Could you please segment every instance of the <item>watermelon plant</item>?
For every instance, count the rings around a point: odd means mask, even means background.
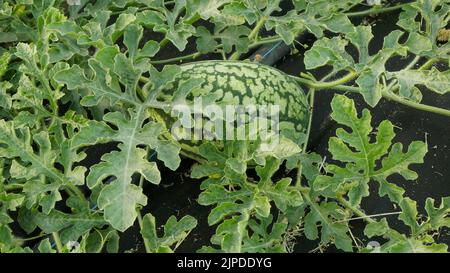
[[[431,117],[444,116],[446,121],[438,125],[448,127],[450,109],[425,103],[424,96],[442,99],[450,94],[449,53],[450,0],[382,1],[348,0],[98,0],[0,0],[0,252],[55,253],[136,251],[124,247],[124,233],[136,231],[141,239],[137,251],[153,252],[176,252],[181,245],[190,244],[201,217],[180,212],[158,218],[152,209],[154,205],[150,192],[184,164],[190,167],[184,174],[201,193],[192,200],[208,210],[205,222],[213,235],[201,233],[203,246],[189,251],[208,252],[291,252],[308,239],[316,243],[315,251],[374,252],[446,252],[449,248],[441,236],[450,225],[450,197],[432,195],[422,204],[413,200],[400,181],[421,181],[421,176],[414,169],[416,164],[423,164],[430,145],[425,137],[409,143],[397,142],[396,134],[400,129],[386,117],[381,122],[372,118],[371,112],[385,100],[427,113]],[[331,105],[331,118],[338,128],[328,142],[328,154],[318,154],[311,147],[311,132],[314,126],[316,95],[321,92],[335,92]],[[295,75],[248,59],[257,48],[279,42],[289,46],[303,72]],[[275,115],[254,118],[251,111],[243,112],[244,122],[217,115],[229,106],[247,109],[251,106],[276,106]],[[364,201],[387,199],[395,210],[371,215],[364,210]],[[398,18],[390,33],[374,33],[375,20],[385,14]],[[239,138],[234,129],[218,132],[219,125],[231,124],[243,129],[243,138]],[[371,41],[384,40],[382,48],[373,51]],[[308,42],[299,42],[300,35],[312,35]],[[402,67],[394,70],[388,69],[393,61]],[[269,126],[259,130],[266,121]]]

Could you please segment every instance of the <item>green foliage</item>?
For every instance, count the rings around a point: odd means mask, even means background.
[[[371,26],[356,26],[353,31],[347,32],[341,31],[344,35],[340,37],[329,38],[325,37],[317,41],[310,50],[305,53],[305,64],[307,69],[313,69],[327,65],[332,66],[335,71],[346,70],[355,71],[358,75],[356,83],[360,88],[360,93],[368,104],[373,107],[377,105],[384,93],[390,92],[412,101],[420,102],[423,97],[418,87],[423,86],[429,90],[441,94],[449,93],[449,70],[441,71],[435,68],[428,70],[426,66],[416,69],[412,66],[407,66],[401,71],[387,71],[385,66],[388,61],[393,60],[395,56],[406,57],[408,53],[419,57],[435,58],[434,60],[442,59],[448,63],[448,42],[442,46],[437,38],[439,31],[448,25],[450,5],[444,2],[427,0],[421,0],[404,7],[399,19],[398,24],[403,30],[394,30],[385,37],[383,48],[373,55],[369,55],[369,44],[373,37]],[[358,50],[359,57],[356,61],[346,52],[350,44]],[[408,37],[402,44],[402,37]]]
[[[320,240],[322,244],[334,243],[337,248],[346,251],[353,251],[352,241],[348,233],[349,228],[346,222],[339,222],[339,219],[344,219],[345,214],[336,202],[323,202],[320,204],[316,204],[310,200],[310,211],[304,218],[304,233],[306,237],[311,240],[315,240],[319,238],[318,226],[321,226],[320,235]]]
[[[364,232],[368,237],[381,236],[386,238],[387,242],[377,249],[371,251],[395,253],[424,253],[447,252],[448,246],[442,243],[436,243],[432,233],[438,233],[441,228],[449,226],[449,220],[447,216],[450,211],[449,197],[442,198],[439,208],[434,207],[435,201],[431,198],[427,198],[425,208],[427,212],[427,217],[421,220],[418,214],[416,202],[408,198],[402,199],[399,205],[402,211],[398,218],[410,229],[410,236],[402,234],[395,230],[389,227],[388,221],[384,218],[378,222],[374,221],[366,225]]]
[[[369,218],[364,232],[366,236],[371,237],[381,236],[389,240],[378,249],[361,249],[361,251],[404,252],[447,252],[447,245],[435,243],[433,233],[444,227],[448,227],[448,197],[443,198],[439,207],[435,208],[433,199],[427,198],[425,209],[428,215],[425,221],[418,214],[416,201],[404,196],[405,191],[397,185],[387,181],[392,174],[398,174],[407,180],[415,180],[419,176],[408,167],[412,164],[423,163],[423,159],[427,151],[427,147],[425,143],[418,141],[411,143],[407,151],[403,153],[403,147],[400,143],[392,144],[392,140],[395,136],[393,125],[388,121],[381,122],[374,137],[370,137],[372,130],[370,113],[366,108],[359,117],[353,101],[342,95],[336,95],[332,102],[332,118],[340,124],[350,128],[351,132],[339,128],[336,132],[337,137],[329,138],[329,150],[334,160],[346,163],[344,168],[333,164],[325,165],[326,175],[318,175],[311,182],[312,186],[311,197],[321,196],[338,200],[346,206],[361,214],[360,208],[362,199],[369,196],[369,182],[373,180],[378,182],[379,193],[380,197],[387,195],[392,202],[397,204],[401,210],[398,218],[411,230],[410,236],[400,233],[390,227],[385,217],[378,222]],[[340,216],[334,216],[335,221],[330,223],[322,222],[322,242],[329,234],[335,233],[335,246],[344,250],[352,250],[352,242],[346,233],[349,227],[339,220],[346,214],[342,212]],[[328,202],[323,202],[319,205],[311,205],[315,209],[305,219],[305,235],[313,239],[317,238],[316,222],[322,219],[329,219],[330,213],[338,214],[339,208],[336,203]],[[314,218],[312,227],[308,227],[309,218]]]
[[[169,216],[162,229],[152,214],[141,215],[154,205],[144,189],[148,182],[157,187],[163,178],[159,170],[176,171],[186,156],[197,161],[190,172],[191,178],[201,180],[198,203],[209,208],[208,223],[216,232],[199,252],[292,252],[299,236],[319,242],[317,249],[321,251],[331,246],[343,251],[374,252],[445,252],[448,247],[437,238],[444,228],[449,228],[450,198],[442,197],[440,203],[429,197],[422,209],[397,182],[396,178],[421,181],[413,165],[423,163],[428,144],[417,140],[404,149],[402,143],[394,143],[395,125],[385,120],[373,129],[371,113],[365,108],[360,115],[352,99],[337,94],[331,103],[333,120],[341,126],[330,140],[328,149],[332,162],[323,155],[308,153],[306,140],[313,125],[306,129],[310,110],[289,98],[280,109],[291,114],[289,122],[307,133],[301,137],[288,135],[291,128],[282,128],[283,136],[275,146],[267,139],[249,142],[239,141],[188,143],[177,141],[166,118],[174,105],[199,95],[196,87],[212,79],[179,79],[183,72],[181,65],[163,65],[202,56],[235,60],[264,44],[282,41],[293,47],[298,47],[297,36],[305,32],[313,34],[317,39],[311,47],[305,45],[304,66],[310,71],[328,66],[330,74],[321,82],[311,73],[291,77],[311,90],[334,89],[359,93],[368,105],[375,107],[383,97],[423,110],[450,115],[447,110],[421,104],[422,92],[428,90],[437,95],[447,95],[450,91],[448,64],[449,43],[442,33],[447,33],[450,10],[449,1],[419,0],[394,8],[378,5],[367,10],[365,0],[294,0],[282,11],[282,0],[149,0],[81,1],[79,6],[68,0],[30,1],[0,1],[0,253],[77,253],[119,252],[120,234],[139,224],[146,252],[174,252],[197,227],[197,220],[190,215]],[[400,232],[392,218],[365,215],[362,201],[372,194],[376,182],[379,197],[386,197],[398,210],[398,219],[408,231]],[[352,17],[386,12],[399,9],[397,29],[382,37],[375,37],[369,19],[355,26]],[[363,238],[355,238],[352,222],[355,217],[366,222]],[[259,93],[257,79],[250,85],[255,89],[239,88],[240,96]],[[360,241],[377,240],[381,237],[383,244],[375,249],[361,246]],[[399,61],[407,63],[402,70],[387,71],[386,64]],[[374,50],[370,43],[377,38],[384,38],[383,48]],[[205,101],[214,102],[219,98],[202,94]],[[176,59],[161,59],[168,53]],[[308,95],[314,106],[314,91]]]
[[[148,241],[148,249],[153,253],[172,253],[186,238],[191,231],[195,228],[197,224],[197,220],[191,216],[187,215],[178,221],[174,215],[169,218],[164,226],[164,234],[162,237],[158,237],[157,232],[158,234],[155,217],[150,214],[148,214],[143,217],[141,231],[144,240]],[[170,246],[175,245],[173,249]]]
[[[227,143],[228,151],[220,151],[210,143],[203,144],[200,148],[200,154],[207,159],[207,163],[195,166],[190,174],[194,178],[207,178],[201,185],[202,192],[199,197],[198,203],[206,206],[215,205],[208,217],[208,225],[217,225],[216,234],[210,241],[214,244],[220,246],[220,250],[226,252],[272,252],[287,251],[283,245],[283,235],[286,231],[287,225],[285,217],[280,216],[276,219],[270,214],[274,207],[284,215],[289,207],[298,207],[303,203],[301,195],[297,188],[293,186],[290,178],[274,179],[274,175],[279,169],[283,159],[269,156],[256,169],[257,179],[247,176],[246,167],[258,158],[258,147],[254,147],[243,141]],[[218,250],[208,247],[201,250],[207,252]]]
[[[359,205],[363,197],[369,196],[369,181],[376,180],[379,184],[380,197],[387,194],[392,201],[397,202],[402,198],[402,190],[387,181],[392,174],[399,174],[408,180],[414,180],[419,177],[415,172],[409,169],[409,164],[423,163],[423,159],[428,150],[425,143],[418,141],[411,143],[408,148],[407,152],[403,152],[403,144],[397,143],[392,145],[392,141],[395,136],[393,124],[388,121],[382,121],[376,131],[375,141],[371,143],[371,134],[373,129],[371,125],[371,114],[366,108],[359,118],[353,101],[341,95],[336,95],[332,102],[332,118],[340,124],[351,128],[351,133],[341,128],[336,131],[336,136],[329,139],[329,150],[334,160],[346,163],[345,168],[331,164],[326,166],[325,170],[328,175],[321,175],[316,178],[313,183],[314,190],[328,197],[342,196],[348,194],[349,200],[352,205]]]

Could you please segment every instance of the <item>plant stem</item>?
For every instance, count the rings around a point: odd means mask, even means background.
[[[351,210],[357,217],[344,220],[339,220],[332,223],[347,222],[353,220],[362,219],[369,223],[374,223],[377,221],[371,218],[373,217],[382,216],[384,216],[398,214],[400,214],[398,212],[392,213],[386,213],[382,214],[370,215],[365,214],[362,210],[354,206],[344,198],[342,197],[337,197],[337,199],[341,205]],[[310,206],[318,210],[317,205],[309,196],[309,193],[310,189],[299,185],[298,187],[303,198]],[[298,180],[297,183],[299,183]]]
[[[284,40],[281,37],[277,36],[271,36],[273,37],[269,37],[262,39],[261,39],[255,42],[250,45],[249,46],[250,49],[263,45],[278,42]]]
[[[306,154],[307,152],[308,144],[311,130],[312,126],[313,115],[314,105],[315,93],[315,89],[311,89],[309,95],[310,116],[309,118],[307,130],[302,149],[302,154]],[[297,175],[296,186],[301,187],[302,171],[302,165],[300,164],[299,163]]]
[[[66,185],[76,194],[76,196],[83,200],[85,199],[85,195],[84,194],[77,186],[70,184]]]
[[[77,197],[82,200],[86,200],[86,198],[82,191],[76,186],[71,184],[66,184],[65,187],[70,195],[73,195]]]
[[[310,89],[310,96],[309,101],[310,111],[310,115],[308,123],[307,133],[306,134],[302,151],[305,153],[307,152],[308,145],[312,124],[314,109],[315,90],[316,89]]]
[[[383,97],[387,99],[410,107],[416,109],[433,113],[438,114],[445,116],[450,117],[450,110],[428,105],[415,102],[405,99],[391,92],[383,91],[382,93]]]
[[[159,42],[159,46],[161,49],[165,47],[169,42],[169,39],[165,38]]]
[[[249,35],[248,38],[249,40],[253,40],[253,39],[257,38],[258,35],[260,30],[264,25],[266,21],[266,19],[267,18],[263,17],[261,18],[260,18],[255,27]]]
[[[404,70],[408,70],[413,68],[420,59],[420,56],[416,56],[404,69]]]
[[[161,64],[172,63],[181,61],[189,59],[194,59],[202,55],[201,53],[197,52],[195,53],[183,56],[168,59],[162,60],[152,61],[149,63],[154,64]]]
[[[450,117],[450,110],[428,105],[415,102],[405,99],[391,92],[383,91],[382,94],[383,98],[390,100],[409,107],[416,109],[433,113],[445,116]],[[356,93],[360,93],[360,88],[358,87],[348,86],[343,85],[339,86],[333,87],[334,90],[349,92]]]
[[[260,30],[264,25],[266,21],[266,19],[265,17],[261,17],[254,28],[251,32],[248,37],[249,40],[253,40],[253,39],[257,38],[258,35]],[[239,60],[241,54],[237,51],[228,59],[231,60]]]
[[[363,216],[355,217],[352,218],[335,221],[334,223],[339,223],[352,221],[359,220],[364,220],[367,218],[371,218],[380,217],[389,216],[398,215],[402,213],[400,212],[389,212],[387,213],[383,213],[368,215]]]
[[[375,223],[376,221],[371,218],[358,208],[354,206],[344,198],[342,197],[338,197],[338,201],[343,205],[351,210],[352,210],[353,213],[366,221],[370,223]]]
[[[296,81],[304,84],[311,88],[318,89],[330,89],[344,84],[350,81],[355,78],[358,74],[354,71],[352,71],[343,77],[337,80],[328,82],[320,82],[307,79],[301,77],[291,76]]]
[[[29,241],[35,240],[43,237],[48,236],[48,234],[41,234],[33,237],[25,238],[19,239],[24,242]]]
[[[333,224],[339,223],[343,223],[358,220],[364,220],[367,218],[371,218],[380,217],[398,215],[402,213],[400,212],[390,212],[388,213],[383,213],[368,215],[358,217],[354,217],[346,219],[339,220],[333,221]],[[298,229],[296,230],[300,232],[305,230],[304,226],[303,228]],[[323,225],[319,224],[318,227],[320,227]],[[363,212],[361,211],[360,211],[361,213]]]
[[[62,253],[63,251],[63,246],[60,239],[59,234],[58,232],[53,232],[52,235],[57,249],[58,253]]]
[[[412,3],[406,3],[404,4],[400,4],[395,6],[382,8],[383,7],[377,7],[377,6],[366,10],[354,12],[352,12],[344,13],[349,17],[357,17],[370,15],[374,14],[378,14],[385,13],[397,10],[402,8],[411,4]]]
[[[186,157],[196,161],[200,163],[206,163],[206,160],[199,154],[198,147],[192,147],[186,144],[180,143],[181,149],[180,154]],[[174,140],[173,136],[169,133],[162,135],[168,140]]]
[[[352,70],[352,71],[343,77],[337,80],[328,82],[320,82],[316,83],[311,87],[314,88],[319,88],[317,89],[324,88],[330,88],[335,86],[342,85],[352,80],[356,77],[357,77],[358,73]]]
[[[7,184],[3,186],[3,187],[5,191],[11,191],[23,189],[24,185],[22,184]]]
[[[333,89],[334,90],[348,92],[356,93],[360,93],[360,88],[358,87],[342,85],[352,76],[350,75],[354,73],[349,73],[348,75],[341,79],[331,82],[322,83],[320,82],[315,82],[311,80],[299,77],[291,76],[294,80],[300,83],[304,84],[309,87],[319,90]],[[408,106],[412,108],[433,113],[438,114],[445,116],[450,117],[450,110],[419,103],[408,100],[397,95],[391,92],[382,91],[382,96],[386,99]],[[341,82],[338,86],[334,84]]]
[[[417,69],[420,71],[426,70],[432,66],[437,60],[438,62],[438,59],[433,58],[431,59],[430,59],[419,68]]]
[[[141,230],[143,229],[143,220],[140,209],[137,208],[136,210],[137,212],[137,216],[139,225]],[[146,251],[146,253],[152,253],[149,243],[147,239],[143,237],[144,246]]]
[[[180,152],[181,155],[185,157],[193,160],[199,162],[197,163],[206,164],[207,162],[207,160],[206,160],[197,154],[199,153],[194,153],[186,151],[185,148],[188,145],[182,146],[182,150]]]

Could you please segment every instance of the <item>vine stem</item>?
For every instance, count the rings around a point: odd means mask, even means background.
[[[35,240],[49,235],[47,234],[41,234],[36,236],[25,238],[19,239],[24,242]]]
[[[346,15],[350,17],[354,17],[365,16],[375,14],[385,13],[397,10],[402,8],[411,4],[412,3],[406,3],[398,5],[395,6],[382,8],[378,7],[374,7],[366,10],[354,12],[349,12],[345,13]]]
[[[283,41],[284,40],[280,37],[278,36],[274,36],[272,37],[267,37],[259,40],[253,43],[248,47],[251,49],[252,49],[259,46],[272,43]]]
[[[70,184],[63,186],[65,187],[68,194],[73,196],[77,196],[79,198],[83,200],[85,200],[85,197],[81,190],[76,187],[76,186]],[[5,191],[12,191],[19,190],[23,189],[24,185],[22,184],[8,184],[3,187]]]
[[[257,38],[258,35],[260,30],[264,25],[266,21],[266,19],[267,18],[263,17],[261,18],[260,18],[255,27],[249,35],[248,38],[249,40],[253,40],[253,39]]]
[[[137,213],[137,217],[140,228],[142,231],[143,225],[143,220],[140,209],[138,208],[136,208]],[[148,253],[152,253],[148,240],[145,238],[143,238],[144,246],[147,254]]]
[[[343,197],[339,197],[337,198],[340,203],[349,209],[356,215],[362,219],[369,223],[375,223],[376,221],[371,218],[371,217],[367,215],[360,209],[354,206],[348,201],[344,198]]]
[[[445,116],[450,117],[450,110],[428,105],[414,102],[409,100],[404,99],[397,95],[391,92],[383,91],[382,94],[383,97],[389,100],[405,105],[410,107],[416,109],[433,113]]]
[[[348,92],[356,93],[360,93],[361,88],[357,87],[344,85],[344,83],[348,82],[347,80],[352,78],[352,72],[340,79],[336,80],[337,81],[322,83],[324,82],[316,82],[309,79],[301,78],[302,77],[290,76],[295,80],[300,83],[304,84],[309,87],[319,90],[333,89],[334,90]],[[391,92],[386,91],[382,91],[382,96],[386,99],[405,105],[412,108],[433,113],[445,116],[450,117],[450,110],[428,105],[415,102],[405,99]],[[353,77],[357,77],[354,74]]]
[[[63,251],[63,246],[58,232],[53,232],[52,235],[57,249],[58,253],[62,253]]]
[[[248,38],[250,40],[256,39],[259,33],[259,32],[264,25],[266,21],[266,19],[267,18],[264,17],[260,18],[256,25],[249,35]],[[237,51],[228,59],[231,60],[239,60],[241,54]]]
[[[310,113],[307,130],[305,138],[302,149],[302,154],[306,154],[307,152],[310,135],[311,133],[314,112],[315,96],[316,88],[315,90],[313,86],[308,94],[309,98]],[[296,181],[296,186],[300,189],[302,188],[301,184],[302,174],[302,166],[303,165],[299,164],[298,169]],[[350,74],[354,75],[353,71],[348,75],[337,81],[340,82],[346,82],[346,81],[351,79],[351,78]],[[333,75],[333,73],[331,73],[320,79],[323,81],[327,79]],[[312,80],[315,80],[313,76],[310,76]]]
[[[201,56],[202,54],[198,52],[195,53],[183,56],[173,58],[162,60],[151,61],[150,63],[153,64],[161,64],[172,63],[181,61],[191,59],[195,59]]]
[[[82,191],[76,186],[71,184],[68,184],[64,186],[68,189],[69,195],[71,191],[77,197],[82,200],[86,200],[86,198]]]
[[[420,71],[426,70],[432,66],[437,60],[438,62],[438,59],[433,58],[431,59],[430,59],[419,68],[417,69]]]
[[[381,213],[369,215],[362,216],[350,218],[349,219],[345,219],[333,222],[335,223],[339,223],[352,221],[359,220],[363,220],[367,218],[371,218],[380,217],[389,216],[398,215],[402,213],[400,212],[389,212],[385,213]]]
[[[412,69],[417,63],[420,59],[420,56],[417,56],[403,69],[407,70]]]
[[[353,217],[351,218],[334,221],[333,220],[333,224],[340,223],[348,222],[358,220],[363,220],[367,218],[372,218],[372,219],[376,217],[392,216],[401,214],[401,212],[388,212],[386,213],[380,213],[376,214],[368,215],[357,217]],[[300,228],[296,230],[300,232],[305,230],[305,228]],[[319,224],[318,227],[320,227],[323,225]]]
[[[24,185],[22,184],[7,184],[3,186],[3,187],[5,191],[11,191],[23,189]]]
[[[363,212],[360,208],[354,206],[342,196],[338,196],[337,199],[341,205],[351,210],[356,217],[335,221],[332,223],[346,222],[354,220],[358,220],[360,219],[365,221],[368,223],[376,223],[376,220],[373,219],[373,217],[378,217],[392,215],[397,215],[401,212],[384,213],[372,215],[368,215]],[[297,177],[297,182],[298,186],[297,186],[305,202],[315,209],[318,210],[317,204],[311,199],[309,195],[310,189],[306,187],[301,186],[298,180],[302,177]],[[301,171],[301,163],[298,170]]]
[[[302,154],[306,154],[307,152],[308,144],[310,136],[311,129],[312,127],[313,113],[314,109],[315,89],[311,89],[309,95],[310,116],[309,117],[307,132],[305,138],[302,149]],[[299,164],[297,174],[296,187],[301,187],[302,170],[302,166],[303,165]]]
[[[341,78],[334,81],[327,82],[315,81],[299,77],[291,76],[292,77],[297,81],[301,83],[306,84],[308,87],[316,89],[329,89],[337,86],[342,85],[352,80],[358,76],[358,73],[352,70],[349,73]]]
[[[308,123],[307,133],[305,137],[303,148],[302,150],[306,153],[307,152],[308,144],[310,136],[310,132],[311,132],[313,116],[314,112],[314,108],[315,92],[317,90],[313,89],[310,89],[309,97],[310,115]]]
[[[362,210],[354,206],[348,201],[345,198],[341,197],[337,197],[337,201],[338,200],[340,204],[349,209],[358,217],[354,218],[346,219],[345,221],[360,219],[364,220],[369,223],[374,223],[377,221],[371,218],[373,217],[398,214],[399,213],[389,213],[373,215],[369,215],[365,214]],[[317,206],[317,204],[310,199],[309,194],[310,189],[300,186],[299,188],[302,196],[306,202],[310,204],[312,206]],[[340,221],[337,221],[333,223],[337,223]]]

